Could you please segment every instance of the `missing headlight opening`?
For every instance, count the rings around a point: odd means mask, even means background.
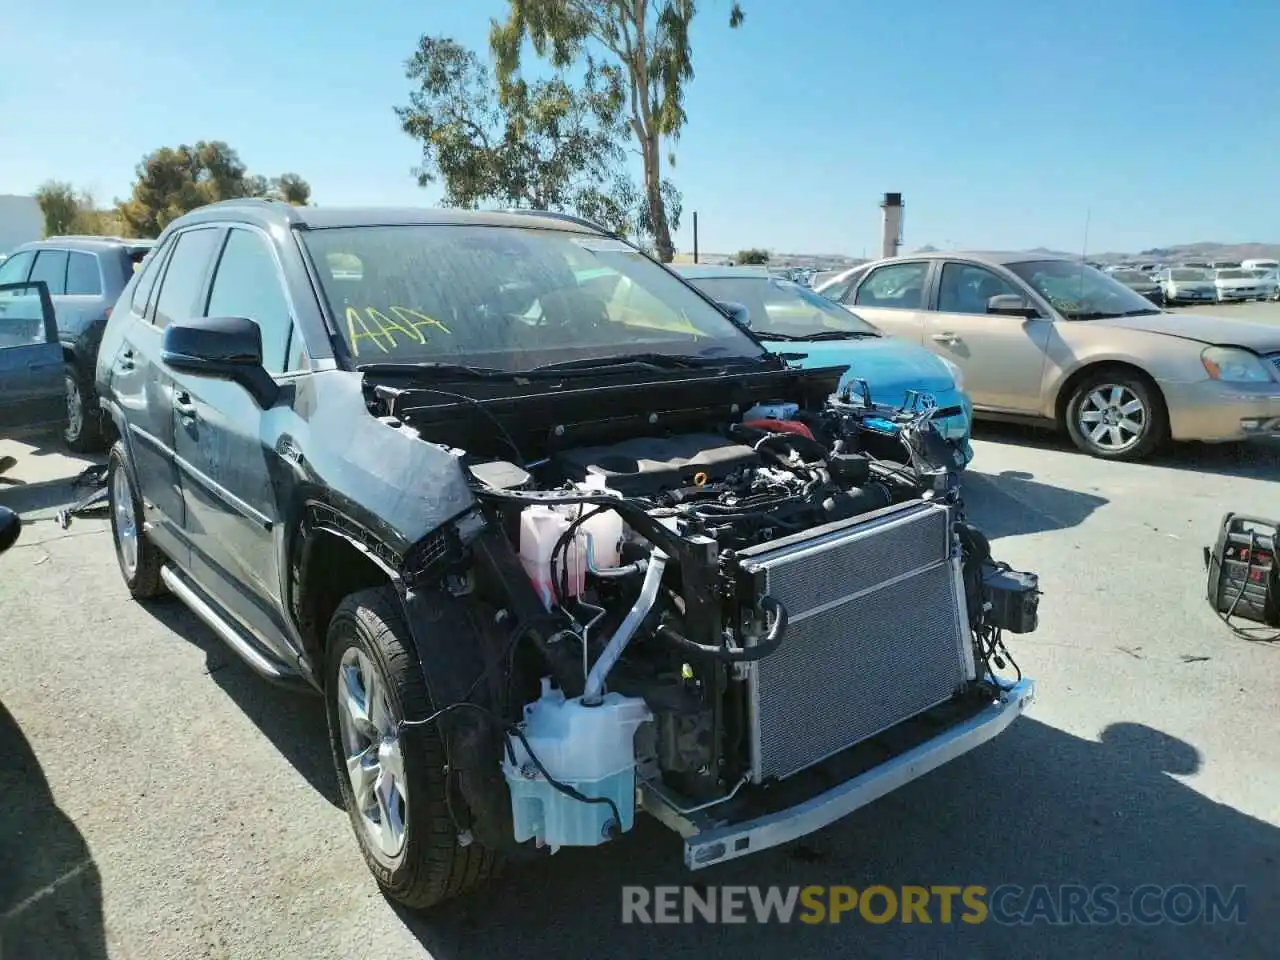
[[[415,386],[371,388],[371,410],[393,423],[454,449],[477,501],[465,533],[418,574],[424,584],[437,576],[485,622],[502,623],[504,637],[469,690],[487,692],[408,723],[435,722],[460,711],[490,729],[480,761],[501,776],[461,777],[454,811],[460,835],[512,852],[601,844],[631,829],[641,808],[686,836],[686,863],[694,868],[774,845],[830,822],[883,793],[860,783],[900,761],[919,775],[1000,732],[1032,697],[1005,643],[1005,634],[1027,634],[1038,627],[1039,580],[993,560],[986,537],[965,519],[957,478],[965,454],[933,427],[936,404],[922,395],[893,410],[873,403],[864,386],[833,395],[840,371],[778,368],[727,383],[713,379],[578,388],[577,381],[513,398],[508,388],[471,384],[467,397]],[[776,828],[781,812],[804,809],[809,826]]]

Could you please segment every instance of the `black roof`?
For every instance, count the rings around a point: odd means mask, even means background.
[[[222,201],[196,209],[182,218],[185,222],[224,219],[233,213],[235,218],[257,223],[281,223],[304,229],[317,229],[362,226],[441,225],[464,224],[552,229],[583,234],[608,234],[605,229],[580,218],[558,213],[522,210],[500,211],[480,211],[450,208],[389,207],[337,207],[295,206],[283,202],[261,198],[245,198]]]

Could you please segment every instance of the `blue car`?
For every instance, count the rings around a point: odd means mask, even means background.
[[[941,435],[961,448],[966,465],[972,458],[970,439],[973,411],[958,367],[920,347],[886,335],[858,315],[795,282],[771,275],[760,267],[675,267],[684,278],[717,301],[745,306],[748,323],[754,335],[775,352],[803,353],[802,367],[850,366],[841,387],[859,379],[867,384],[874,406],[889,411],[910,402],[911,392],[933,397],[938,408],[933,420]]]

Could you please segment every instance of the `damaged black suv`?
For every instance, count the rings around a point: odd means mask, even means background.
[[[385,892],[406,905],[426,907],[475,886],[503,860],[604,843],[630,830],[640,810],[680,832],[690,869],[763,850],[816,830],[1002,732],[1030,702],[1034,684],[1013,669],[1001,635],[1036,629],[1037,580],[991,561],[985,538],[965,520],[947,465],[953,455],[924,412],[904,411],[886,435],[885,414],[838,390],[845,367],[803,370],[768,352],[719,305],[620,238],[574,217],[526,212],[301,209],[256,199],[205,206],[171,224],[111,315],[98,358],[98,396],[120,434],[107,468],[112,528],[121,571],[132,596],[176,595],[264,678],[321,691],[340,788],[365,859]]]

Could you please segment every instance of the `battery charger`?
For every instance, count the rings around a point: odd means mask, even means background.
[[[1280,542],[1280,521],[1229,513],[1223,518],[1215,545],[1204,549],[1204,562],[1208,574],[1207,595],[1210,605],[1229,626],[1231,619],[1238,618],[1266,626],[1280,628],[1280,566],[1277,562],[1277,546]],[[1251,639],[1280,639],[1279,634],[1273,637]]]

